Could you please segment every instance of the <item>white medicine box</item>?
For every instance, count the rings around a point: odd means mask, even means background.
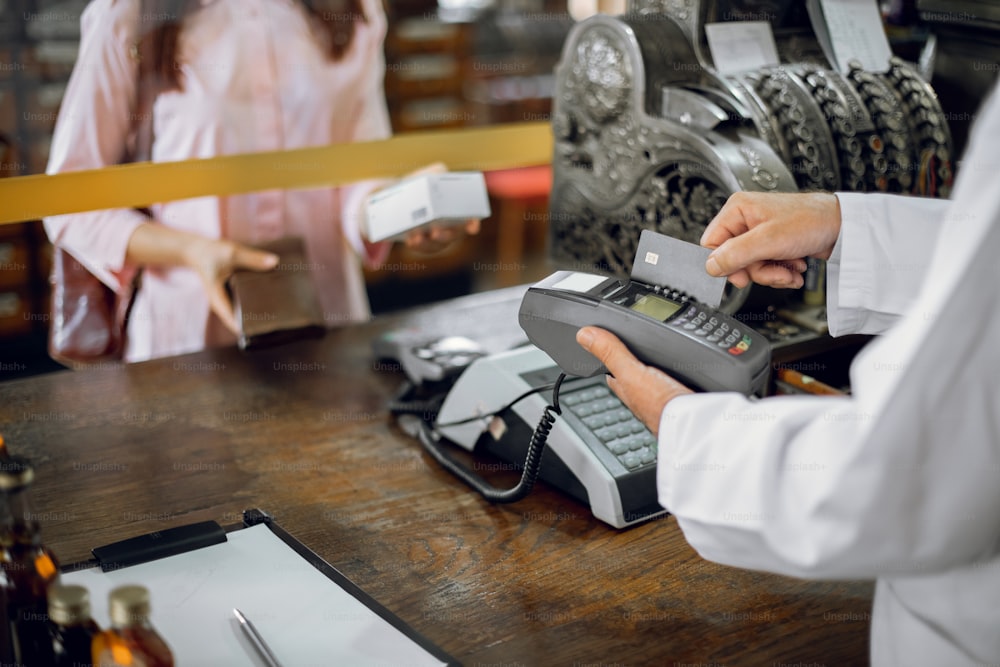
[[[393,240],[400,239],[413,230],[435,224],[444,225],[462,224],[471,219],[482,219],[488,217],[491,211],[484,177],[481,172],[447,172],[436,174],[426,174],[409,178],[377,192],[370,196],[367,203],[366,234],[369,241]]]

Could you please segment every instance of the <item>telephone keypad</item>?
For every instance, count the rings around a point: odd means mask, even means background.
[[[641,464],[640,458],[638,454],[634,452],[628,452],[619,458],[626,467],[631,468],[637,467]]]
[[[609,450],[617,456],[625,454],[629,451],[628,444],[624,439],[620,439],[608,444],[607,446]]]
[[[625,467],[631,470],[656,462],[657,443],[654,436],[621,402],[607,387],[599,386],[576,390],[566,390],[560,397],[560,403],[570,409],[591,430],[593,434]]]

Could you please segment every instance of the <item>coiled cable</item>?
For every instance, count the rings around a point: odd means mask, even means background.
[[[497,503],[511,503],[521,500],[530,493],[539,474],[542,458],[549,434],[561,410],[559,403],[559,392],[566,375],[561,373],[553,386],[552,404],[546,407],[543,414],[530,439],[520,480],[515,486],[509,489],[499,489],[471,470],[445,450],[438,441],[437,435],[427,420],[421,420],[417,431],[418,439],[424,448],[440,465],[463,481],[490,502]]]

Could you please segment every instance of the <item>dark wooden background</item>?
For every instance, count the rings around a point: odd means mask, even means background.
[[[94,546],[195,521],[239,522],[243,510],[256,506],[418,631],[469,667],[528,665],[579,667],[586,665],[867,665],[871,585],[866,582],[808,582],[720,566],[701,559],[687,544],[671,516],[621,531],[595,520],[586,507],[540,484],[530,497],[514,505],[491,506],[443,470],[392,421],[384,406],[403,381],[397,367],[376,361],[370,348],[373,335],[402,326],[473,336],[498,352],[521,338],[515,316],[521,293],[516,288],[471,297],[330,332],[324,339],[253,352],[223,349],[126,366],[115,363],[81,372],[63,372],[0,384],[0,430],[13,452],[33,459],[38,471],[32,499],[46,540],[64,564],[87,559]]]

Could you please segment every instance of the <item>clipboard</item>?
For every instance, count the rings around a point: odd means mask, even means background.
[[[389,664],[460,666],[459,662],[399,618],[280,526],[263,510],[245,510],[242,523],[224,528],[211,521],[148,534],[92,550],[96,558],[62,568],[62,583],[79,584],[89,588],[94,619],[103,627],[108,627],[107,593],[119,584],[136,583],[149,587],[151,594],[152,622],[174,652],[176,665],[262,665],[231,611],[235,606],[244,611],[284,666],[340,664],[382,666]]]

